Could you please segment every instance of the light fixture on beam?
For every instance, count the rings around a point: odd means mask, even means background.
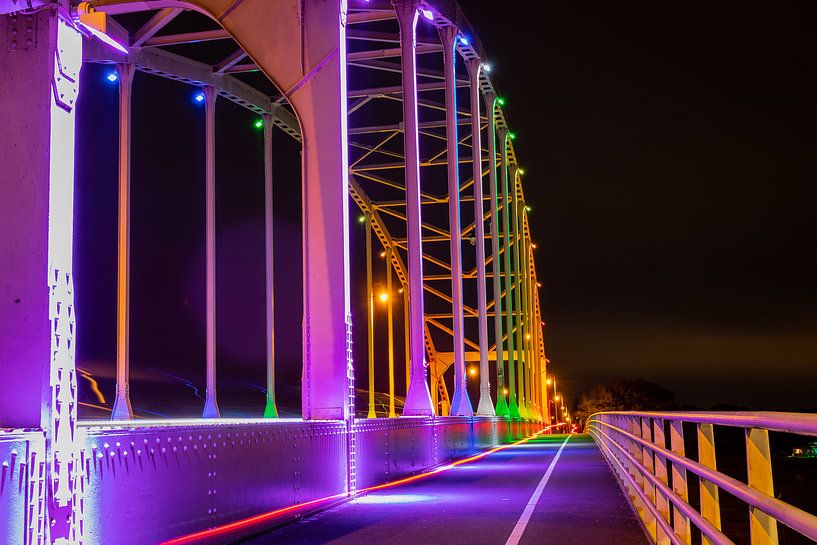
[[[109,25],[110,20],[107,13],[96,11],[90,2],[84,1],[79,3],[75,9],[75,17],[79,24],[82,30],[95,37],[110,46],[124,53],[128,54],[128,49],[112,36],[113,25]]]

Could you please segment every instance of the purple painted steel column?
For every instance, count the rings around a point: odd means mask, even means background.
[[[266,361],[267,391],[264,418],[276,418],[278,414],[275,398],[274,303],[273,212],[272,167],[272,137],[273,127],[271,115],[265,115],[263,120],[264,124],[264,176],[265,198],[265,256],[266,336]]]
[[[304,419],[347,420],[353,418],[354,404],[352,346],[352,325],[350,309],[347,113],[346,48],[346,1],[302,0],[300,78],[287,93],[297,112],[303,135],[303,305],[304,313],[303,332],[302,413]],[[286,65],[288,56],[278,60]]]
[[[393,0],[400,28],[404,129],[404,144],[408,253],[410,340],[410,379],[403,414],[407,416],[432,416],[434,412],[427,381],[427,365],[425,360],[422,250],[420,196],[419,127],[417,105],[417,90],[415,50],[416,46],[416,27],[419,3],[415,0]]]
[[[205,170],[206,174],[206,394],[203,418],[220,418],[216,395],[216,306],[215,275],[216,271],[215,222],[215,115],[216,101],[218,96],[215,87],[209,86],[204,88],[205,102],[205,113],[206,147],[205,154],[206,166]]]
[[[495,412],[490,393],[490,382],[488,358],[488,348],[487,299],[485,274],[486,268],[484,228],[481,125],[480,112],[480,93],[479,76],[482,65],[478,57],[467,61],[470,81],[470,96],[472,136],[472,157],[475,205],[474,210],[475,218],[477,285],[480,358],[480,396],[477,410],[477,414],[483,416],[494,416]]]
[[[129,394],[129,346],[130,282],[130,220],[131,120],[131,94],[134,71],[134,65],[120,62],[116,67],[119,84],[119,167],[118,240],[117,343],[116,396],[111,417],[114,421],[134,418]]]
[[[56,10],[44,10],[30,15],[21,13],[0,16],[0,74],[2,78],[0,168],[0,377],[0,428],[40,428],[44,431],[46,452],[20,452],[21,460],[37,460],[35,484],[25,513],[34,513],[43,498],[47,511],[26,522],[28,535],[43,536],[45,543],[71,543],[82,517],[82,489],[75,489],[75,469],[80,462],[76,445],[76,405],[74,277],[72,267],[74,177],[75,111],[82,57],[82,38],[73,26],[60,21]],[[7,487],[12,475],[5,475]]]
[[[467,389],[464,349],[464,333],[462,272],[461,255],[462,251],[461,242],[459,172],[456,84],[456,64],[455,47],[458,31],[457,27],[447,26],[439,29],[439,33],[443,46],[445,85],[446,127],[448,175],[448,200],[452,289],[453,344],[455,380],[450,412],[451,416],[473,416],[473,411]]]
[[[488,119],[489,185],[491,216],[490,228],[491,234],[493,285],[495,347],[497,372],[497,392],[496,415],[505,417],[509,415],[509,410],[504,391],[506,386],[505,377],[502,331],[502,292],[501,288],[502,272],[502,260],[499,252],[500,244],[499,222],[500,223],[498,202],[496,152],[496,104],[497,98],[494,92],[485,94],[486,108]]]

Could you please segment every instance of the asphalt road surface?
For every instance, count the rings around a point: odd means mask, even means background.
[[[583,435],[543,436],[421,480],[370,493],[338,506],[244,542],[248,545],[595,545],[646,545],[648,541],[626,498],[592,439]]]

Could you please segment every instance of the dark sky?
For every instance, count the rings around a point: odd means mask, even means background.
[[[527,195],[533,206],[533,230],[542,243],[537,257],[543,284],[548,347],[554,370],[574,395],[598,381],[641,377],[658,382],[677,393],[679,401],[707,407],[717,402],[759,407],[796,409],[817,406],[817,165],[815,129],[817,6],[812,2],[743,3],[541,2],[535,17],[526,7],[532,3],[467,2],[462,4],[491,58],[494,78],[507,100],[506,112],[520,136],[515,144],[527,173]]]
[[[658,5],[654,3],[494,2],[461,2],[491,58],[493,79],[507,101],[506,114],[519,136],[515,145],[525,171],[543,298],[548,356],[569,399],[598,382],[639,377],[659,382],[676,393],[679,401],[705,407],[722,402],[757,408],[815,408],[817,387],[817,183],[814,52],[817,8],[810,2],[767,4],[762,10],[738,3]],[[134,84],[132,397],[139,414],[194,415],[200,410],[204,378],[204,273],[203,112],[190,86],[138,73]],[[219,386],[223,412],[228,415],[261,414],[264,384],[262,139],[250,112],[221,99],[218,109],[217,208]],[[76,202],[76,280],[78,319],[78,365],[98,379],[109,404],[112,399],[115,348],[116,244],[116,86],[105,81],[106,67],[85,65],[79,103]],[[299,148],[280,131],[275,135],[276,337],[280,406],[293,415],[299,411],[301,291]],[[365,308],[361,236],[353,229],[352,267],[358,382],[365,383]],[[81,401],[99,404],[86,379],[81,379]],[[228,54],[213,43],[212,62]],[[397,327],[398,362],[403,340]],[[83,405],[81,415],[99,414]]]

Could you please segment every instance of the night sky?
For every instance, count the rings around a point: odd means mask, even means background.
[[[526,198],[531,204],[549,359],[569,399],[598,382],[639,377],[656,381],[676,393],[679,401],[707,408],[718,403],[781,409],[815,408],[817,387],[817,241],[815,133],[815,7],[807,2],[767,4],[763,10],[735,3],[677,5],[546,2],[535,17],[520,3],[470,1],[461,3],[489,55],[494,82],[507,101],[506,114],[519,136],[514,145],[526,175]],[[193,415],[200,410],[204,379],[204,275],[203,108],[194,104],[192,87],[137,73],[134,100],[132,397],[140,415]],[[252,415],[263,410],[264,359],[263,256],[263,181],[261,136],[249,111],[220,100],[217,174],[219,383],[222,412],[227,415]],[[106,66],[84,66],[78,118],[76,261],[79,366],[97,378],[108,403],[112,402],[115,347],[116,247],[116,87],[105,82]],[[275,136],[276,343],[280,405],[286,415],[299,412],[301,293],[299,146],[278,131]],[[358,297],[364,272],[358,238],[352,241],[357,367],[365,367],[365,298]],[[81,401],[99,405],[86,380],[80,380]],[[79,410],[84,415],[101,414],[86,405]],[[226,55],[214,50],[212,63]]]
[[[598,381],[638,377],[655,380],[676,393],[679,401],[707,408],[716,403],[786,409],[817,408],[817,234],[816,78],[815,67],[817,8],[813,2],[750,3],[542,2],[534,18],[519,3],[469,2],[465,10],[492,58],[494,80],[507,98],[506,112],[519,135],[515,145],[527,173],[527,196],[533,207],[533,231],[542,243],[537,258],[542,277],[548,348],[553,367],[574,396]]]

